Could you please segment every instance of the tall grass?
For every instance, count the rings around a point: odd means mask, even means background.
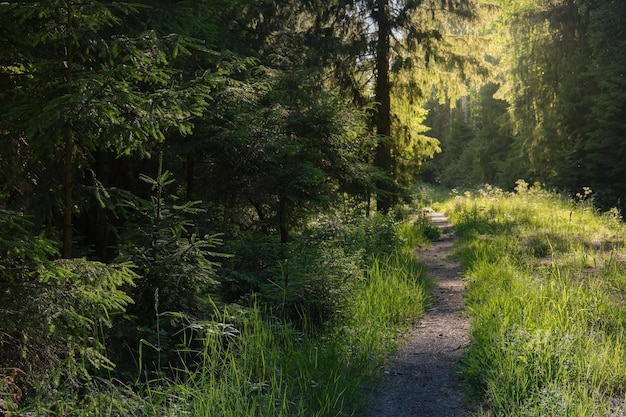
[[[423,267],[411,253],[399,251],[389,256],[375,260],[367,275],[362,287],[347,307],[347,326],[338,328],[344,332],[339,338],[346,338],[351,351],[352,359],[373,369],[382,363],[386,357],[396,346],[399,331],[407,328],[411,321],[423,315],[428,298],[427,284]]]
[[[517,193],[511,194],[489,188],[450,199],[444,204],[452,213],[460,239],[458,248],[469,284],[466,303],[471,315],[472,344],[463,365],[464,373],[475,395],[486,405],[479,416],[608,416],[615,412],[610,403],[623,402],[626,387],[626,270],[623,259],[626,230],[613,213],[601,216],[585,199],[573,201],[534,187],[519,187]]]
[[[201,354],[204,364],[197,370],[184,370],[182,382],[170,385],[171,392],[182,392],[187,411],[195,416],[241,417],[246,416],[336,416],[351,415],[362,402],[363,384],[368,383],[398,343],[399,330],[405,328],[408,322],[422,314],[427,300],[426,284],[422,268],[410,253],[400,251],[375,261],[334,325],[320,334],[308,335],[276,320],[269,319],[254,307],[238,326],[240,333],[226,335],[214,332],[207,334]],[[221,320],[227,323],[231,315],[226,310]]]
[[[258,302],[249,309],[231,305],[214,307],[213,319],[205,322],[196,322],[192,333],[201,336],[188,343],[189,349],[180,352],[187,359],[180,368],[167,372],[174,377],[145,377],[140,394],[124,393],[124,402],[119,402],[119,390],[111,389],[110,395],[105,392],[80,406],[63,406],[63,416],[114,416],[273,417],[317,417],[353,415],[364,403],[363,390],[375,381],[391,352],[396,348],[401,336],[411,322],[423,314],[428,299],[427,292],[428,283],[423,269],[408,246],[375,259],[356,284],[350,284],[351,295],[339,306],[334,319],[322,328],[306,325],[307,317],[302,317],[303,327],[295,328]],[[401,227],[399,232],[407,243],[421,241],[419,228]],[[48,409],[48,415],[55,415],[54,411]]]

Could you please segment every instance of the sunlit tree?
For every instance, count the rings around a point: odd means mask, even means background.
[[[356,102],[371,105],[371,129],[379,138],[372,162],[379,170],[376,193],[377,208],[382,212],[388,212],[398,200],[401,187],[399,163],[408,156],[417,160],[432,155],[437,149],[437,141],[428,139],[418,122],[422,118],[421,107],[433,84],[438,84],[440,95],[454,95],[457,84],[443,81],[442,73],[448,71],[462,81],[464,65],[482,60],[468,59],[467,50],[461,53],[454,46],[454,40],[463,36],[460,22],[475,17],[477,5],[470,1],[401,0],[357,0],[329,2],[316,13],[317,25],[313,32],[321,46],[335,45],[332,56],[327,56],[327,65],[332,68],[335,79]],[[432,75],[439,70],[439,76]]]

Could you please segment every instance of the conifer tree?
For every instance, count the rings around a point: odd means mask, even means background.
[[[21,172],[22,176],[35,175],[51,180],[46,186],[59,197],[55,204],[62,213],[63,257],[72,257],[74,197],[73,188],[78,170],[84,168],[96,150],[108,149],[119,155],[135,153],[146,155],[151,152],[151,145],[164,140],[168,130],[190,133],[191,118],[202,113],[209,97],[207,85],[200,79],[196,82],[181,84],[178,70],[171,63],[188,46],[182,36],[158,33],[154,30],[134,31],[125,26],[126,19],[141,11],[138,5],[92,1],[77,3],[64,0],[55,0],[44,3],[29,1],[0,4],[1,20],[19,24],[20,31],[7,33],[7,43],[14,46],[1,53],[5,68],[14,68],[9,78],[10,87],[1,94],[5,105],[1,108],[3,124],[2,133],[13,145],[22,149],[12,151],[31,159],[23,165],[38,166],[41,172]],[[42,192],[41,188],[35,186],[36,192]]]
[[[619,204],[626,191],[622,185],[624,156],[622,150],[624,105],[623,56],[620,46],[624,41],[623,25],[625,14],[621,2],[560,0],[535,2],[503,2],[503,33],[506,37],[501,63],[503,86],[497,96],[510,102],[509,112],[514,142],[505,164],[515,169],[508,182],[512,184],[513,176],[523,175],[526,180],[542,182],[574,193],[585,187],[593,188],[597,203],[606,208]]]
[[[398,175],[398,164],[406,148],[397,136],[398,132],[407,131],[401,126],[397,126],[401,121],[397,114],[403,111],[392,106],[392,96],[397,95],[413,106],[419,106],[430,92],[425,90],[425,75],[430,64],[436,64],[442,68],[460,70],[468,59],[457,53],[451,45],[452,25],[475,16],[477,6],[469,0],[449,1],[423,0],[357,0],[326,2],[326,6],[320,6],[316,15],[316,26],[313,31],[322,46],[334,43],[334,56],[326,56],[326,63],[332,68],[337,81],[356,102],[371,104],[371,129],[379,138],[373,157],[373,164],[381,171],[376,183],[377,208],[382,212],[388,212],[397,201],[401,187]],[[418,134],[413,136],[414,143],[421,143],[425,150],[417,153],[422,157],[431,154],[438,148],[435,141],[425,139],[424,135]],[[445,94],[445,83],[439,84],[441,94]],[[408,114],[420,114],[415,109]]]

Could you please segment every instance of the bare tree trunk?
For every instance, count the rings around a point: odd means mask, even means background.
[[[378,26],[378,41],[376,51],[376,74],[375,97],[377,104],[374,123],[377,133],[380,137],[375,153],[374,164],[390,177],[377,181],[378,194],[377,199],[377,210],[386,214],[392,208],[394,201],[392,180],[393,176],[393,169],[391,135],[391,102],[390,63],[389,64],[391,26],[388,11],[388,0],[378,0],[372,15]]]
[[[64,174],[63,187],[64,191],[63,200],[63,237],[62,258],[72,258],[73,224],[72,220],[73,200],[73,170],[75,149],[73,128],[70,123],[67,127],[65,135],[64,170]],[[71,47],[72,39],[72,34],[71,32],[73,27],[71,3],[67,1],[67,29],[65,51],[65,60],[67,84],[67,94],[72,95],[73,69],[73,56]]]

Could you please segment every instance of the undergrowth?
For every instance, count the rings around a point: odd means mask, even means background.
[[[309,256],[301,252],[302,259],[312,263],[283,260],[283,265],[272,270],[283,276],[289,263],[289,283],[285,277],[276,280],[275,290],[262,290],[248,295],[247,303],[214,302],[206,319],[194,319],[172,312],[158,312],[157,333],[168,321],[177,321],[181,334],[171,336],[181,341],[177,349],[179,360],[170,361],[171,352],[162,352],[163,341],[142,340],[137,359],[138,374],[135,382],[123,383],[113,373],[90,381],[90,392],[65,392],[61,386],[53,403],[32,403],[28,409],[38,415],[53,415],[103,417],[111,416],[350,416],[364,403],[364,388],[373,383],[411,322],[424,313],[428,285],[423,268],[417,261],[411,249],[417,242],[424,242],[423,225],[393,224],[384,219],[371,219],[372,225],[357,225],[342,233],[329,233],[328,242],[334,242],[345,238],[350,248],[342,250],[335,243],[318,243],[327,238],[317,236],[318,249],[323,247],[327,252],[315,252],[319,256]],[[373,239],[390,244],[392,239],[404,244],[377,254]],[[321,316],[309,316],[311,305],[323,305],[326,312]],[[344,258],[351,267],[335,267]],[[344,251],[360,254],[359,261]],[[304,300],[293,295],[305,291]],[[379,227],[387,236],[375,235]],[[322,275],[331,271],[331,278]],[[294,314],[302,314],[294,321]]]

